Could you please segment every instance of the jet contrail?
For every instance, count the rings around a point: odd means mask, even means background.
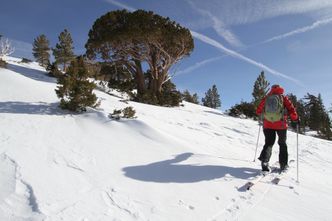
[[[198,62],[195,64],[183,70],[181,70],[175,73],[175,77],[176,76],[189,73],[194,70],[209,63],[213,62],[222,58],[226,56],[218,56],[220,57],[215,57],[211,58]]]
[[[303,27],[281,35],[276,36],[265,41],[260,44],[263,44],[277,40],[279,40],[291,36],[302,33],[312,30],[321,26],[326,25],[330,23],[332,23],[332,18],[328,18],[326,19],[320,20],[313,23],[312,25]]]
[[[258,67],[274,75],[290,80],[294,82],[299,85],[302,85],[302,83],[296,79],[293,78],[279,72],[270,68],[263,64],[255,61],[245,56],[227,48],[218,42],[206,36],[196,32],[192,31],[191,32],[191,33],[196,39],[201,40],[201,41],[221,50],[227,54],[233,57],[240,59]]]
[[[121,8],[123,8],[129,11],[135,11],[138,10],[134,8],[130,6],[129,6],[117,1],[113,0],[104,0],[107,2],[117,6]]]

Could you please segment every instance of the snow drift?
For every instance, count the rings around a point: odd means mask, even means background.
[[[159,107],[132,102],[128,104],[121,102],[121,98],[109,95],[100,91],[95,91],[102,103],[98,109],[89,109],[85,114],[73,114],[58,108],[58,102],[54,90],[56,86],[55,80],[47,76],[45,71],[35,63],[25,64],[19,63],[20,59],[9,58],[8,69],[0,69],[0,220],[80,220],[84,221],[101,220],[274,220],[329,220],[332,216],[329,206],[332,202],[332,142],[311,137],[300,135],[300,183],[296,183],[296,168],[292,167],[289,172],[278,185],[273,185],[268,181],[261,182],[250,191],[245,191],[242,186],[260,172],[259,162],[253,162],[258,130],[257,122],[250,120],[233,118],[225,115],[220,111],[184,102],[184,106],[173,108]],[[137,112],[137,119],[116,121],[106,117],[115,109],[123,108],[131,105]],[[290,159],[296,159],[296,134],[289,130],[288,141]],[[275,144],[272,161],[276,161],[279,147]],[[263,146],[263,135],[259,147]]]

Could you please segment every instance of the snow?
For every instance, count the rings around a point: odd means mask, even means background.
[[[216,110],[185,102],[183,106],[172,108],[160,107],[132,102],[122,102],[121,94],[113,96],[98,90],[94,91],[102,102],[98,109],[89,109],[85,114],[73,114],[58,108],[58,100],[54,91],[56,84],[54,79],[47,76],[45,70],[35,63],[23,64],[19,59],[8,57],[9,69],[0,69],[0,220],[26,221],[37,220],[79,220],[83,221],[102,220],[257,220],[331,220],[332,211],[328,209],[332,202],[332,143],[309,136],[299,135],[299,183],[296,182],[296,163],[291,166],[289,173],[276,185],[271,184],[268,179],[260,182],[247,192],[242,188],[245,183],[259,173],[260,168],[259,161],[253,162],[258,132],[258,123],[251,120],[232,118]],[[136,111],[137,118],[130,120],[113,120],[108,118],[109,112],[132,105]],[[289,159],[296,159],[296,134],[288,131]],[[271,162],[277,161],[278,148],[276,143]],[[259,152],[265,139],[260,133]]]

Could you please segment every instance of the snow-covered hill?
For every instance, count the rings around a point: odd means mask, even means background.
[[[329,207],[332,203],[332,143],[327,141],[307,136],[299,135],[300,183],[296,183],[296,164],[292,165],[291,169],[278,185],[271,184],[267,178],[249,191],[245,191],[242,186],[260,172],[259,161],[253,162],[258,130],[257,122],[229,117],[219,111],[184,102],[184,107],[168,108],[147,105],[133,102],[125,103],[118,98],[96,90],[97,95],[101,100],[101,106],[96,110],[89,109],[87,113],[76,115],[58,108],[58,100],[54,91],[56,87],[55,80],[46,76],[44,70],[34,63],[28,64],[20,64],[19,59],[9,58],[9,69],[0,69],[0,220],[78,220],[82,221],[109,220],[245,220],[331,220],[332,212]],[[137,113],[137,119],[116,121],[106,117],[115,109],[123,108],[132,105]],[[296,133],[288,132],[288,140],[290,159],[296,159]],[[275,145],[272,161],[276,161],[279,147]],[[259,152],[265,139],[261,133]]]

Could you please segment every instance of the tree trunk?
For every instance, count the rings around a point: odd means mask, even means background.
[[[135,60],[136,72],[136,77],[135,77],[137,84],[137,92],[140,96],[141,95],[144,93],[145,89],[144,74],[142,69],[141,62],[139,60]]]

